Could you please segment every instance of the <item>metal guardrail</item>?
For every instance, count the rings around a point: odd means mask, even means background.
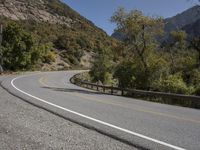
[[[78,85],[85,88],[94,90],[107,94],[115,95],[120,96],[124,96],[138,98],[138,97],[148,99],[149,101],[153,101],[170,104],[183,106],[186,107],[199,108],[200,110],[200,97],[198,96],[184,95],[180,94],[166,93],[162,92],[148,91],[132,89],[128,89],[110,86],[101,85],[92,83],[86,81],[82,81],[78,76],[81,74],[77,74],[70,79],[71,83]]]

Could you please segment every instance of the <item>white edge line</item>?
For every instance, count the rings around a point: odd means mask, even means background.
[[[124,132],[141,138],[154,142],[155,143],[159,143],[157,144],[163,145],[167,147],[172,148],[176,150],[186,150],[186,149],[176,146],[160,141],[146,136],[129,130],[113,125],[109,123],[107,123],[103,121],[90,117],[79,113],[65,108],[49,102],[37,97],[25,92],[18,88],[14,85],[14,81],[20,78],[25,77],[26,76],[20,76],[22,77],[17,77],[13,79],[12,78],[11,84],[15,89],[24,94],[37,100],[47,104],[63,110],[71,113],[82,117],[104,125],[110,127]]]

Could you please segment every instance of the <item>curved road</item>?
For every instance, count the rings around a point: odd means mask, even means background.
[[[50,111],[88,127],[98,131],[129,143],[139,148],[154,149],[172,149],[181,150],[185,149],[198,150],[200,149],[200,111],[193,109],[167,105],[137,100],[135,99],[116,96],[107,95],[81,88],[70,83],[69,80],[72,76],[81,71],[67,71],[65,72],[53,72],[39,73],[16,77],[10,77],[3,81],[2,85],[12,93],[35,105],[39,106]]]

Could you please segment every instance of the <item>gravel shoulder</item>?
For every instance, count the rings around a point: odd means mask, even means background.
[[[105,149],[114,150],[131,150],[136,148],[134,148],[121,142],[116,140],[92,130],[90,130],[79,125],[64,119],[42,109],[40,109],[25,102],[20,99],[13,96],[6,91],[0,87],[0,149],[7,150],[63,150],[101,150]],[[0,77],[0,81],[4,78]]]

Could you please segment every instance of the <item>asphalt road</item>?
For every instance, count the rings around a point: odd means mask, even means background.
[[[70,78],[79,71],[68,71],[66,72],[54,72],[40,73],[17,77],[11,77],[3,81],[2,85],[11,92],[35,105],[39,106],[73,121],[113,137],[129,143],[140,148],[155,149],[174,149],[179,150],[183,149],[200,150],[200,111],[193,109],[167,105],[137,100],[135,99],[116,96],[106,95],[78,87],[69,82]]]
[[[131,146],[123,143],[107,136],[101,134],[97,132],[83,127],[68,120],[62,118],[49,112],[34,106],[30,104],[25,102],[21,99],[14,96],[10,94],[0,86],[0,150],[105,150],[131,150],[135,149]],[[0,83],[3,78],[4,77],[0,76]]]

